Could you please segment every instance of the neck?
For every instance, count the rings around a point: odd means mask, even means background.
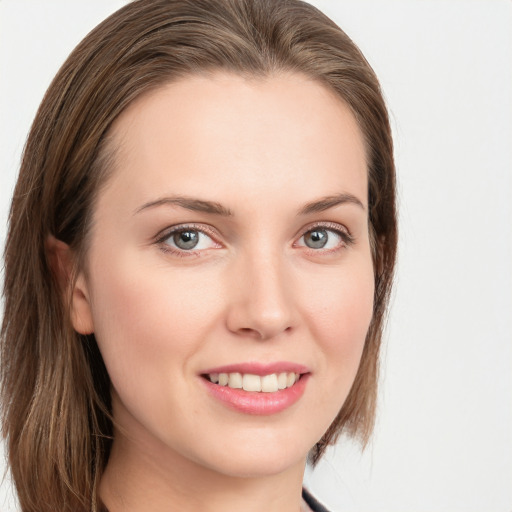
[[[100,497],[110,512],[168,512],[173,509],[188,512],[200,510],[206,512],[223,512],[227,510],[243,510],[247,512],[299,512],[301,508],[301,491],[305,460],[300,460],[293,466],[281,472],[273,474],[242,476],[229,475],[201,465],[176,452],[165,451],[157,455],[149,450],[147,446],[138,446],[116,431],[110,458],[100,484]]]

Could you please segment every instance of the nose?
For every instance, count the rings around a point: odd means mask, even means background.
[[[267,340],[289,332],[296,326],[297,314],[295,306],[294,289],[290,270],[286,266],[285,261],[277,255],[268,254],[255,254],[251,257],[243,258],[236,262],[236,269],[231,269],[229,281],[229,301],[226,321],[228,329],[236,334],[250,337],[261,340]]]

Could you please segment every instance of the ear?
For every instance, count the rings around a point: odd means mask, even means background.
[[[71,299],[70,308],[71,321],[74,329],[81,334],[90,334],[94,332],[94,328],[87,283],[83,272],[79,272],[73,283],[73,274],[74,256],[72,251],[67,244],[50,235],[46,241],[46,252],[50,267],[65,301]]]

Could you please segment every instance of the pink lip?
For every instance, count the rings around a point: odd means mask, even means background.
[[[267,375],[272,373],[291,372],[302,374],[300,379],[291,387],[271,393],[259,392],[248,392],[241,389],[236,389],[212,383],[206,377],[200,378],[210,395],[230,408],[242,413],[256,415],[271,415],[281,412],[295,404],[303,396],[310,374],[306,367],[292,363],[278,362],[269,364],[251,363],[228,365],[207,370],[202,375],[214,373],[249,373],[257,375]]]
[[[202,372],[202,374],[221,373],[233,373],[237,372],[242,374],[247,373],[261,376],[274,373],[291,372],[300,374],[309,373],[310,371],[306,366],[290,362],[280,361],[282,362],[266,363],[251,362],[243,363],[239,363],[222,366],[208,369]]]

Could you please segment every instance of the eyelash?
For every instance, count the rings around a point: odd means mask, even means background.
[[[199,256],[203,250],[185,250],[173,247],[166,243],[174,234],[187,231],[188,230],[198,232],[209,237],[216,245],[220,247],[220,245],[216,240],[216,235],[214,230],[209,228],[203,224],[199,225],[193,224],[183,224],[167,228],[158,234],[156,238],[155,242],[164,253],[172,254],[172,255],[180,257],[188,257]]]
[[[219,247],[221,247],[220,243],[216,241],[216,234],[214,230],[209,228],[203,224],[199,225],[193,224],[183,224],[168,228],[156,235],[155,242],[163,252],[180,257],[197,257],[206,249],[194,250],[186,250],[177,248],[170,246],[167,242],[174,234],[188,230],[195,231],[207,236]],[[330,249],[315,249],[302,245],[297,245],[298,241],[294,242],[293,247],[302,247],[311,254],[332,254],[351,246],[355,243],[355,239],[345,227],[339,224],[331,222],[318,222],[308,226],[302,231],[298,240],[300,240],[307,234],[313,231],[322,229],[335,234],[341,239],[341,243],[337,247]]]
[[[329,249],[315,249],[300,245],[311,254],[315,255],[322,254],[334,254],[353,245],[355,243],[355,239],[348,230],[347,228],[340,224],[331,222],[316,222],[316,223],[309,225],[303,230],[298,240],[302,240],[305,235],[316,230],[322,229],[335,234],[340,238],[341,242],[335,248]],[[297,242],[293,244],[296,246]]]

